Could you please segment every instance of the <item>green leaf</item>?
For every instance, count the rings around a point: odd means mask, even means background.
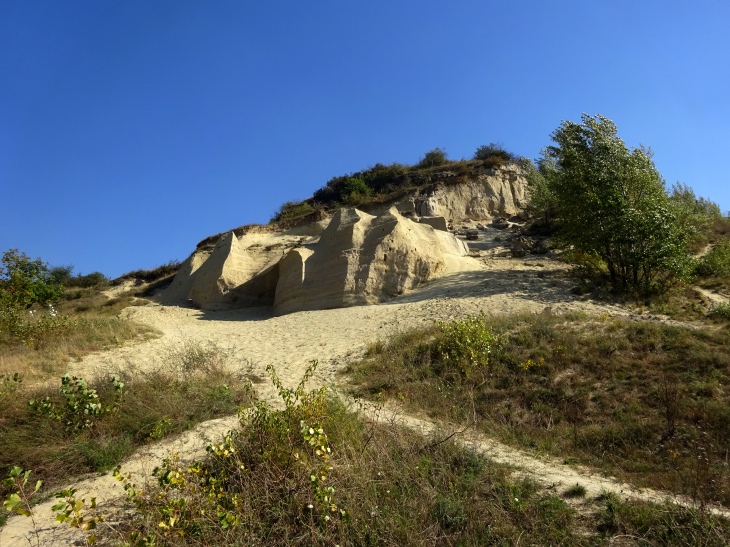
[[[13,494],[8,495],[3,504],[6,510],[9,512],[13,511],[17,505],[19,505],[22,501],[18,494],[13,493]]]

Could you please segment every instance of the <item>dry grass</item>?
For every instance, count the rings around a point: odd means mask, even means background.
[[[319,407],[319,392],[312,392],[287,409],[274,411],[265,404],[242,414],[241,429],[226,440],[211,447],[208,459],[198,462],[165,461],[158,472],[159,487],[134,495],[140,513],[121,531],[127,540],[144,545],[449,545],[616,545],[627,539],[661,545],[723,545],[730,530],[729,522],[679,507],[628,503],[609,496],[581,501],[578,509],[571,507],[558,492],[544,491],[533,481],[514,477],[509,466],[497,465],[447,440],[439,442],[392,425],[367,423],[334,399]],[[311,445],[299,431],[301,418],[323,431]],[[325,502],[317,496],[317,486],[332,486],[331,498]],[[326,444],[328,457],[325,468],[315,450]],[[314,483],[310,476],[325,469],[326,481]]]
[[[727,455],[730,450],[730,331],[726,328],[688,328],[605,317],[527,315],[484,319],[484,328],[499,336],[487,363],[482,360],[468,376],[455,360],[447,361],[439,348],[445,334],[437,329],[410,333],[372,347],[368,358],[352,367],[354,392],[374,399],[395,398],[403,402],[408,410],[460,422],[475,421],[481,429],[511,444],[586,463],[629,482],[687,494],[701,502],[714,500],[730,505],[730,471]]]
[[[121,399],[107,376],[89,379],[89,388],[95,390],[101,404],[116,410],[96,416],[86,414],[84,405],[71,410],[57,384],[29,387],[23,382],[14,381],[11,375],[0,379],[0,405],[3,410],[0,420],[0,476],[5,478],[13,465],[32,470],[34,479],[44,480],[44,492],[68,482],[73,475],[110,469],[139,446],[188,429],[202,421],[235,413],[240,404],[245,401],[244,378],[228,370],[226,352],[214,346],[199,346],[191,344],[180,351],[173,351],[161,357],[159,367],[150,371],[135,370],[131,364],[118,378],[124,383]],[[61,418],[30,408],[29,401],[41,401],[47,398]],[[91,420],[91,427],[69,427],[66,422],[81,423]],[[80,393],[73,396],[77,402],[84,395]]]
[[[20,311],[14,316],[5,316],[5,320],[0,320],[0,372],[19,373],[24,377],[27,383],[43,380],[61,373],[68,361],[77,360],[91,353],[119,346],[130,341],[147,339],[157,335],[153,329],[113,315],[97,313],[68,315],[60,313],[54,317],[40,311],[31,317],[26,311]]]

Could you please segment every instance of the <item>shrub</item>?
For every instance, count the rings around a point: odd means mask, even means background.
[[[437,322],[437,326],[444,335],[435,344],[435,358],[445,366],[455,368],[465,377],[470,377],[475,370],[486,369],[489,364],[491,354],[498,342],[497,335],[493,332],[492,327],[487,324],[486,318],[482,315],[477,317],[469,317],[463,320],[449,323]]]
[[[295,202],[291,201],[288,201],[281,205],[278,211],[271,217],[271,222],[279,222],[297,219],[315,212],[318,209],[308,201]]]
[[[692,266],[687,252],[688,230],[678,217],[664,187],[664,183],[651,158],[651,151],[643,148],[630,150],[617,135],[617,128],[611,120],[599,115],[593,117],[584,114],[580,124],[566,121],[550,136],[556,144],[545,149],[542,163],[545,168],[542,174],[549,189],[555,196],[561,224],[560,236],[564,243],[578,251],[596,257],[604,264],[613,289],[620,291],[648,293],[665,291],[676,279],[687,278]]]
[[[51,268],[49,272],[49,276],[52,283],[60,285],[66,284],[71,277],[74,268],[71,264],[67,266],[56,266]]]
[[[705,277],[723,277],[730,276],[730,240],[725,240],[715,245],[705,256],[700,259],[695,269],[695,274]]]
[[[402,185],[406,174],[409,168],[407,166],[397,163],[386,165],[378,163],[372,167],[358,174],[372,190],[376,193],[386,193]]]
[[[418,167],[422,168],[426,168],[439,166],[447,163],[447,154],[443,149],[439,148],[435,148],[427,152],[418,164]]]
[[[63,284],[68,287],[87,288],[91,288],[95,287],[99,288],[104,287],[109,285],[111,280],[101,272],[94,272],[84,275],[79,274],[65,280]]]
[[[478,147],[474,155],[474,160],[491,160],[494,158],[498,158],[506,162],[515,161],[518,159],[514,154],[504,149],[501,144],[491,143],[488,145],[483,145]]]
[[[2,255],[0,270],[0,307],[14,307],[27,308],[37,303],[42,304],[56,303],[63,295],[63,290],[60,285],[54,283],[48,265],[40,259],[31,260],[25,253],[21,253],[16,249],[10,249]]]
[[[730,304],[726,303],[722,304],[716,304],[710,312],[710,316],[726,321],[730,321]]]
[[[339,199],[343,204],[350,205],[356,205],[363,202],[372,192],[370,188],[362,178],[358,177],[350,177],[345,180],[341,187]]]
[[[177,260],[170,260],[170,261],[162,265],[152,269],[142,269],[128,272],[117,278],[112,281],[112,285],[118,285],[127,280],[133,280],[138,284],[146,282],[153,282],[172,275],[176,273],[181,263]]]

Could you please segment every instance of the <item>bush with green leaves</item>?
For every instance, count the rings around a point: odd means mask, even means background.
[[[482,145],[477,148],[474,157],[475,160],[488,161],[497,158],[505,162],[515,161],[519,158],[505,149],[502,144],[495,143],[491,143],[488,145]]]
[[[64,294],[63,288],[59,285],[54,283],[49,266],[39,258],[33,259],[15,249],[11,249],[2,254],[0,270],[0,308],[7,308],[11,307],[28,308],[35,304],[46,305],[56,303]]]
[[[708,253],[699,260],[695,269],[695,273],[703,277],[726,277],[730,276],[730,240],[724,240],[715,245]]]
[[[435,167],[446,164],[448,160],[446,152],[442,149],[437,147],[425,153],[423,157],[418,164],[418,167],[422,168],[426,168]]]
[[[446,322],[437,321],[437,326],[444,336],[437,340],[434,348],[435,358],[438,367],[448,368],[458,370],[464,377],[469,378],[476,370],[486,370],[489,365],[491,354],[497,346],[499,339],[487,321],[485,315],[468,317],[462,321]]]
[[[84,275],[80,274],[73,276],[66,281],[63,285],[70,287],[86,288],[99,287],[104,287],[110,284],[111,280],[101,272],[94,272]]]
[[[65,373],[61,380],[60,395],[64,401],[54,401],[48,396],[39,400],[33,399],[27,404],[31,410],[62,422],[67,430],[74,433],[93,427],[97,419],[111,413],[116,412],[123,397],[124,384],[117,375],[111,375],[110,380],[115,395],[114,402],[106,404],[101,401],[96,390],[90,387],[86,380]]]
[[[586,265],[596,279],[601,282],[604,272],[614,290],[645,293],[665,291],[676,279],[686,279],[691,272],[692,262],[687,252],[689,233],[680,221],[668,196],[662,179],[651,158],[651,151],[645,148],[629,149],[618,136],[615,124],[603,116],[591,116],[584,114],[581,123],[566,121],[550,136],[556,144],[545,148],[541,162],[541,173],[549,190],[555,197],[555,203],[561,223],[559,236],[565,244],[586,258]]]

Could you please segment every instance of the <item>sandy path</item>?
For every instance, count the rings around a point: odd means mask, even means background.
[[[539,313],[548,308],[555,314],[575,309],[597,314],[632,315],[622,308],[595,304],[570,293],[573,284],[564,274],[566,265],[546,257],[508,258],[486,249],[481,259],[470,259],[466,269],[435,281],[406,295],[379,305],[296,313],[276,318],[265,308],[220,312],[204,312],[194,309],[154,305],[128,308],[123,311],[130,318],[157,328],[163,333],[160,338],[90,356],[69,366],[69,372],[88,378],[95,374],[123,370],[132,365],[140,369],[155,367],[171,349],[183,343],[213,343],[231,352],[230,367],[265,378],[265,365],[273,363],[284,385],[295,386],[310,362],[316,359],[320,363],[311,386],[335,383],[335,374],[350,361],[361,356],[368,344],[409,328],[478,313],[499,314],[520,311]],[[546,482],[582,483],[591,493],[604,490],[625,494],[630,487],[591,476],[588,472],[548,463],[490,440],[476,439],[477,447],[496,460],[520,465]],[[204,448],[205,437],[212,439],[234,426],[235,417],[206,423],[175,440],[168,440],[140,451],[122,466],[134,475],[133,481],[140,485],[161,459],[173,451],[192,458]],[[80,497],[96,496],[103,512],[105,504],[123,494],[120,484],[108,476],[86,480],[76,485]],[[80,538],[51,522],[50,502],[38,506],[35,512],[41,535],[41,545],[68,545],[70,537]],[[0,546],[27,546],[29,537],[33,543],[30,518],[12,517],[0,531]],[[257,386],[260,396],[274,401],[277,395],[268,381]],[[635,491],[641,499],[654,500],[667,498],[662,494]],[[434,427],[412,422],[426,432]]]
[[[554,488],[559,493],[576,484],[582,485],[586,490],[586,498],[596,497],[604,492],[611,492],[625,498],[656,503],[668,502],[689,507],[697,506],[695,502],[689,498],[647,488],[639,488],[633,485],[620,482],[617,478],[600,476],[587,467],[573,464],[569,465],[563,464],[560,460],[546,456],[538,457],[525,451],[514,448],[460,425],[450,425],[406,415],[389,407],[380,408],[367,404],[363,413],[371,419],[386,423],[404,426],[436,440],[450,438],[455,442],[498,463],[517,467],[516,475],[528,477],[538,482],[547,488]],[[707,506],[706,510],[716,515],[730,518],[730,509],[719,506]]]

